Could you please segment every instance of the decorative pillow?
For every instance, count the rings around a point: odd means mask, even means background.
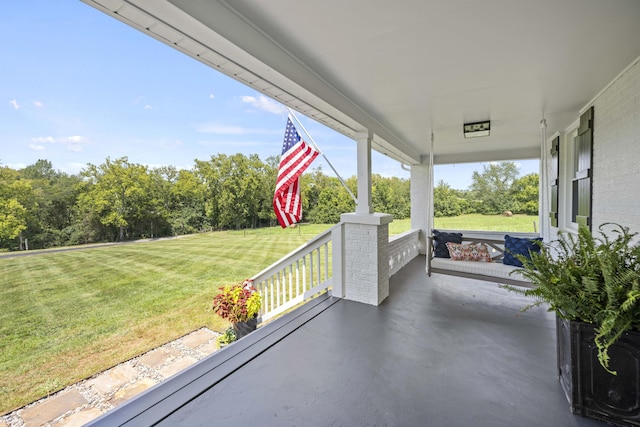
[[[441,258],[450,258],[449,252],[446,243],[449,242],[461,244],[462,242],[462,233],[452,233],[440,232],[436,230],[433,230],[434,240],[434,256]]]
[[[527,238],[519,238],[505,235],[505,239],[503,264],[516,266],[519,267],[523,267],[522,262],[515,256],[520,255],[530,258],[530,252],[540,252],[540,246],[533,242],[538,241],[542,241],[542,238],[529,239]]]
[[[461,260],[483,262],[491,262],[493,261],[489,252],[487,245],[483,243],[477,244],[472,243],[470,244],[458,244],[447,241],[446,245],[448,249],[451,259],[456,260]]]

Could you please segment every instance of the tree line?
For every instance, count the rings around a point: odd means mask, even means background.
[[[255,228],[278,225],[272,206],[273,191],[278,168],[278,157],[270,157],[263,161],[256,155],[237,154],[233,155],[217,154],[206,160],[196,160],[193,168],[188,170],[167,166],[156,168],[129,162],[128,158],[108,159],[100,165],[89,164],[78,174],[68,174],[54,169],[50,161],[42,160],[18,170],[0,165],[0,249],[31,249],[168,236],[215,230]],[[537,212],[537,175],[530,175],[517,179],[518,170],[513,162],[504,162],[474,174],[472,187],[466,191],[454,190],[441,181],[435,189],[435,215],[443,216],[475,212],[491,214],[509,210],[525,213]],[[355,211],[355,203],[338,179],[327,175],[318,167],[301,177],[301,191],[304,222],[329,224],[339,222],[340,213]],[[374,174],[372,178],[372,202],[375,211],[389,213],[397,219],[410,218],[410,180]],[[344,180],[354,195],[357,190],[356,177]]]
[[[536,215],[538,211],[539,175],[534,173],[519,177],[519,169],[513,161],[505,161],[498,163],[492,163],[483,166],[483,172],[474,171],[471,178],[472,182],[468,190],[461,190],[453,189],[441,179],[434,189],[434,213],[435,217],[456,216],[464,214],[477,213],[491,215],[508,213]]]

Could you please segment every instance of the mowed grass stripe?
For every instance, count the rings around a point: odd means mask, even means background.
[[[305,234],[283,233],[273,228],[271,232],[248,236],[242,233],[213,233],[168,240],[112,246],[15,258],[0,259],[0,408],[0,412],[5,412],[107,368],[202,326],[222,331],[227,325],[215,316],[210,309],[211,300],[220,286],[238,282],[256,273],[313,237]]]

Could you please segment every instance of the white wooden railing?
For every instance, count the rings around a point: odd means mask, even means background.
[[[343,225],[337,224],[287,255],[258,274],[253,279],[253,284],[262,297],[262,305],[260,315],[261,322],[265,322],[302,302],[326,291],[332,284],[331,258],[332,234],[333,230]]]
[[[344,258],[342,252],[343,243],[333,239],[342,239],[343,224],[339,223],[327,230],[282,258],[253,277],[253,284],[262,297],[262,305],[259,317],[259,322],[265,322],[303,302],[330,290],[334,290],[334,295],[342,296],[340,291],[333,289],[334,285],[341,286],[342,278],[333,276],[334,264],[339,272],[343,269],[338,264]],[[418,230],[412,230],[389,238],[389,276],[393,275],[418,255]]]

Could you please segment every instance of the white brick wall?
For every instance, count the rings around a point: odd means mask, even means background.
[[[413,230],[394,237],[389,240],[389,276],[391,277],[414,258],[419,255],[419,246],[418,242],[419,230]]]
[[[630,227],[633,231],[640,232],[640,61],[637,61],[624,72],[594,100],[594,141],[593,168],[593,229],[597,230],[599,225],[606,222],[615,222]]]
[[[345,298],[351,300],[374,305],[379,305],[389,294],[388,224],[376,225],[371,224],[345,223],[345,275],[346,291]]]

